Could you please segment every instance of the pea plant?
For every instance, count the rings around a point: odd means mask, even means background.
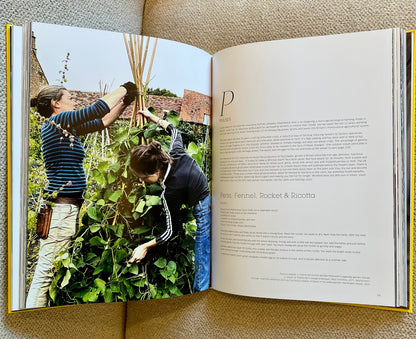
[[[88,190],[81,214],[79,230],[67,251],[60,253],[54,264],[55,268],[54,277],[49,289],[49,305],[56,305],[166,298],[191,293],[194,276],[194,241],[196,226],[191,207],[183,205],[181,212],[183,226],[175,237],[166,243],[151,250],[142,262],[131,264],[128,261],[135,247],[163,232],[166,227],[164,214],[160,197],[162,190],[159,184],[146,185],[140,184],[129,168],[131,149],[150,139],[158,140],[166,151],[169,147],[170,138],[160,126],[150,122],[141,128],[119,125],[110,131],[112,141],[106,148],[105,156],[88,163],[93,164],[89,171]],[[209,159],[207,146],[197,141],[191,141],[187,148],[200,165]],[[177,114],[172,111],[166,114],[165,118],[176,126],[184,123],[179,121]],[[195,140],[195,136],[189,136],[191,128],[187,126],[182,129],[186,135]],[[206,141],[208,133],[205,129],[202,133],[202,139]]]

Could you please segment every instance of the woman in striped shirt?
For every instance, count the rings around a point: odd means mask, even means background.
[[[27,308],[47,307],[47,294],[52,278],[53,261],[60,252],[66,250],[72,237],[77,232],[79,210],[83,200],[83,195],[87,187],[83,164],[85,153],[83,146],[77,136],[101,130],[112,124],[137,95],[137,88],[135,84],[127,82],[114,91],[106,95],[90,106],[77,110],[69,92],[62,86],[47,86],[42,88],[36,97],[31,100],[31,106],[36,108],[38,113],[49,120],[41,126],[43,160],[45,165],[48,185],[44,190],[49,201],[53,202],[51,223],[48,238],[40,240],[39,258],[27,298],[26,303]]]

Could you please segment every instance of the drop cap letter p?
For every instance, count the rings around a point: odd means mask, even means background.
[[[223,92],[222,106],[221,109],[221,116],[223,116],[224,111],[224,107],[227,106],[233,102],[234,98],[234,92],[230,90],[228,90]]]

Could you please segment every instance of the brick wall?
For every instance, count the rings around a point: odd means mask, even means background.
[[[83,91],[69,90],[72,96],[72,98],[77,105],[77,108],[80,108],[85,107],[90,105],[99,99],[101,95],[100,94],[99,92],[87,92]]]
[[[180,117],[185,121],[204,123],[205,117],[206,115],[208,120],[210,119],[211,113],[211,97],[194,91],[186,90],[185,88],[180,113]]]
[[[159,117],[163,117],[163,110],[173,110],[179,113],[180,118],[185,121],[200,123],[204,123],[205,116],[211,116],[211,97],[194,91],[186,90],[185,89],[183,98],[149,95],[149,106],[154,107]],[[84,107],[91,104],[100,98],[100,92],[87,92],[72,90],[70,90],[74,101],[77,103],[78,107]],[[132,112],[132,106],[129,106],[121,116],[122,119],[130,119]]]

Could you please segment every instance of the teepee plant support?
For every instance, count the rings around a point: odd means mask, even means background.
[[[147,87],[149,82],[155,55],[157,43],[157,38],[155,38],[149,66],[147,70],[146,79],[144,79],[144,74],[146,65],[147,57],[149,51],[150,37],[145,37],[137,35],[128,34],[124,34],[123,37],[134,81],[139,91],[139,95],[133,106],[133,110],[130,122],[130,127],[134,126],[143,127],[145,122],[141,114],[137,120],[137,111],[145,109],[145,98]],[[142,140],[143,144],[146,140]]]

